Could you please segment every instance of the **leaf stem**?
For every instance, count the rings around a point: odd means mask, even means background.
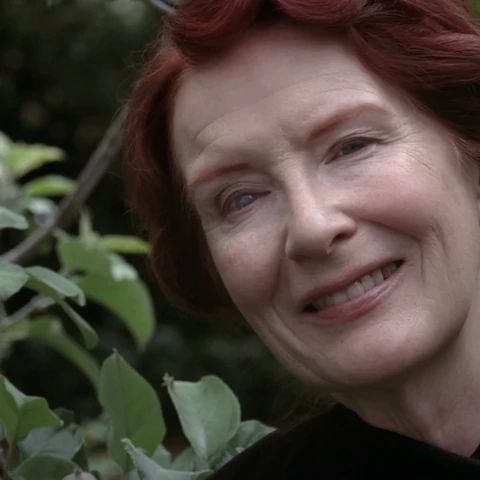
[[[13,443],[9,445],[5,461],[5,474],[7,475],[7,479],[9,478],[8,473],[10,471],[15,467],[18,462],[18,447]]]

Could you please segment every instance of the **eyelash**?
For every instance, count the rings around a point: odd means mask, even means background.
[[[360,151],[362,151],[378,141],[374,138],[366,136],[360,136],[356,137],[352,137],[341,142],[335,146],[334,146],[330,155],[331,159],[335,159],[339,157],[347,157],[351,156]],[[341,150],[347,146],[354,144],[359,144],[357,143],[363,144],[363,146],[351,153],[346,153],[341,156]]]
[[[219,196],[219,208],[221,213],[223,217],[228,217],[228,216],[246,209],[255,202],[255,200],[267,194],[265,193],[246,191],[236,191],[229,195],[222,201],[222,195]],[[240,199],[246,196],[250,196],[254,197],[252,201],[243,207],[237,208],[234,207],[230,208],[230,205],[233,205],[235,201]]]

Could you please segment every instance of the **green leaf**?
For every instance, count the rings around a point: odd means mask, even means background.
[[[172,458],[171,453],[167,450],[163,444],[159,444],[155,450],[152,456],[153,459],[160,465],[165,467],[169,467],[170,466],[172,462]]]
[[[7,135],[0,131],[0,162],[3,162],[4,159],[8,154],[13,144],[11,140]]]
[[[80,215],[79,226],[79,236],[80,240],[88,242],[97,242],[99,237],[99,236],[93,229],[91,218],[87,210],[83,210]]]
[[[18,178],[42,166],[47,163],[62,161],[64,158],[64,152],[60,149],[56,147],[52,147],[38,144],[29,145],[17,143],[12,146],[6,158],[6,159],[14,175]]]
[[[90,349],[94,347],[98,342],[98,337],[95,331],[82,316],[77,313],[63,298],[73,298],[81,305],[85,305],[85,297],[83,292],[78,286],[59,274],[43,267],[29,267],[24,270],[31,276],[27,282],[26,286],[53,299],[64,311],[76,325],[82,335],[86,347]]]
[[[150,296],[146,287],[140,279],[136,280],[128,280],[116,281],[109,277],[92,273],[90,273],[85,276],[78,279],[78,284],[85,293],[89,299],[98,303],[109,309],[117,315],[122,320],[133,336],[139,349],[143,349],[153,334],[155,327],[155,319],[153,306]]]
[[[154,390],[135,370],[131,368],[119,354],[115,352],[104,362],[101,372],[99,395],[99,400],[111,422],[111,429],[109,437],[109,450],[113,459],[120,465],[124,472],[128,472],[131,468],[130,462],[121,442],[123,438],[131,438],[136,444],[151,454],[162,441],[166,432],[165,425],[159,400]]]
[[[24,192],[29,196],[49,197],[54,196],[62,196],[70,194],[76,189],[76,182],[73,180],[63,176],[57,175],[44,175],[46,176],[39,177],[23,185]]]
[[[163,379],[179,416],[183,431],[196,454],[202,459],[210,463],[213,458],[221,452],[238,431],[241,414],[238,400],[229,387],[219,378],[215,376],[207,376],[196,382],[188,382],[176,381],[167,375]]]
[[[138,448],[137,449],[130,440],[124,438],[123,442],[126,450],[130,456],[142,480],[203,480],[207,478],[213,473],[209,470],[196,472],[187,472],[168,470],[158,464]]]
[[[63,276],[52,270],[39,266],[26,267],[25,270],[30,277],[27,283],[28,287],[38,292],[46,295],[56,300],[64,298],[71,298],[77,302],[81,306],[85,305],[85,296],[81,289],[75,284]]]
[[[64,477],[72,473],[78,468],[77,465],[69,460],[52,455],[38,455],[25,460],[22,464],[9,474],[10,480],[63,480]]]
[[[25,458],[29,458],[38,455],[54,455],[71,461],[82,447],[81,439],[76,434],[72,425],[65,428],[58,429],[45,427],[33,430],[19,445],[21,451]]]
[[[114,235],[108,235],[101,237],[100,242],[101,246],[106,249],[115,252],[125,254],[148,254],[150,251],[150,247],[148,243],[139,238],[134,236]]]
[[[264,424],[256,420],[249,420],[241,423],[236,435],[229,441],[225,448],[217,458],[215,458],[214,465],[214,469],[217,470],[237,455],[275,430],[275,429]]]
[[[15,388],[4,376],[0,376],[0,422],[3,426],[9,443],[13,443],[23,440],[33,429],[41,427],[54,427],[61,426],[63,421],[49,409],[45,399],[39,397],[27,396]]]
[[[10,210],[0,205],[0,229],[11,228],[22,230],[28,229],[28,223],[25,217]]]
[[[108,257],[108,253],[99,247],[96,237],[82,238],[75,238],[63,232],[58,233],[57,254],[62,264],[63,268],[71,272],[77,271],[86,272],[94,272],[108,275],[110,271],[110,261]]]
[[[208,469],[209,465],[206,461],[201,459],[195,452],[192,447],[187,447],[177,456],[170,466],[171,469],[181,471],[196,471]]]
[[[69,271],[77,271],[91,273],[97,273],[111,277],[115,280],[130,279],[136,279],[138,276],[134,268],[129,265],[122,257],[107,251],[102,247],[97,237],[81,238],[75,238],[63,233],[58,234],[57,253],[62,263],[63,267]]]
[[[87,472],[85,472],[77,471],[63,478],[62,480],[96,480],[95,476]]]
[[[30,322],[28,333],[29,337],[37,340],[50,347],[75,365],[90,381],[96,390],[98,385],[100,374],[100,368],[95,358],[88,353],[69,337],[65,331],[60,321],[52,317],[38,317]]]
[[[7,263],[0,263],[0,301],[5,301],[20,290],[24,286],[28,279],[28,277],[23,268],[15,264]]]
[[[138,278],[137,271],[120,256],[114,253],[109,253],[108,257],[110,264],[110,274],[113,280],[117,281],[124,280],[134,280]]]
[[[25,208],[35,216],[40,217],[47,218],[52,216],[56,213],[57,209],[57,205],[51,200],[46,198],[41,198],[35,197],[27,198],[27,196],[24,200],[25,204]]]
[[[76,325],[82,335],[85,345],[88,349],[92,349],[97,345],[98,341],[98,336],[94,329],[88,324],[88,322],[63,300],[58,300],[58,304]]]

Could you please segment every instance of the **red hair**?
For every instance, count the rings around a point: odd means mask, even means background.
[[[170,139],[170,125],[176,90],[181,82],[181,74],[186,68],[209,61],[227,50],[255,27],[278,22],[289,22],[299,26],[310,25],[322,32],[340,34],[352,45],[360,58],[371,71],[390,83],[395,85],[420,107],[432,114],[453,132],[465,154],[480,158],[480,29],[464,1],[457,0],[183,0],[168,24],[162,43],[140,74],[131,97],[125,135],[126,158],[125,176],[133,211],[147,230],[153,247],[151,259],[153,270],[164,293],[179,306],[192,311],[205,312],[230,303],[212,264],[198,218],[185,199],[182,181],[173,161]]]

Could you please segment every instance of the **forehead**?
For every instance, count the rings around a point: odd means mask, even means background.
[[[293,26],[279,25],[251,32],[239,45],[220,58],[205,65],[189,69],[182,77],[174,106],[173,125],[173,139],[175,154],[180,160],[198,155],[202,150],[220,139],[232,139],[237,135],[247,138],[261,135],[261,128],[274,117],[280,127],[285,126],[286,130],[294,126],[301,128],[303,123],[308,121],[308,114],[318,115],[318,109],[324,110],[325,115],[338,108],[356,102],[374,103],[385,98],[383,88],[372,74],[366,70],[348,46],[337,38],[327,36]]]

